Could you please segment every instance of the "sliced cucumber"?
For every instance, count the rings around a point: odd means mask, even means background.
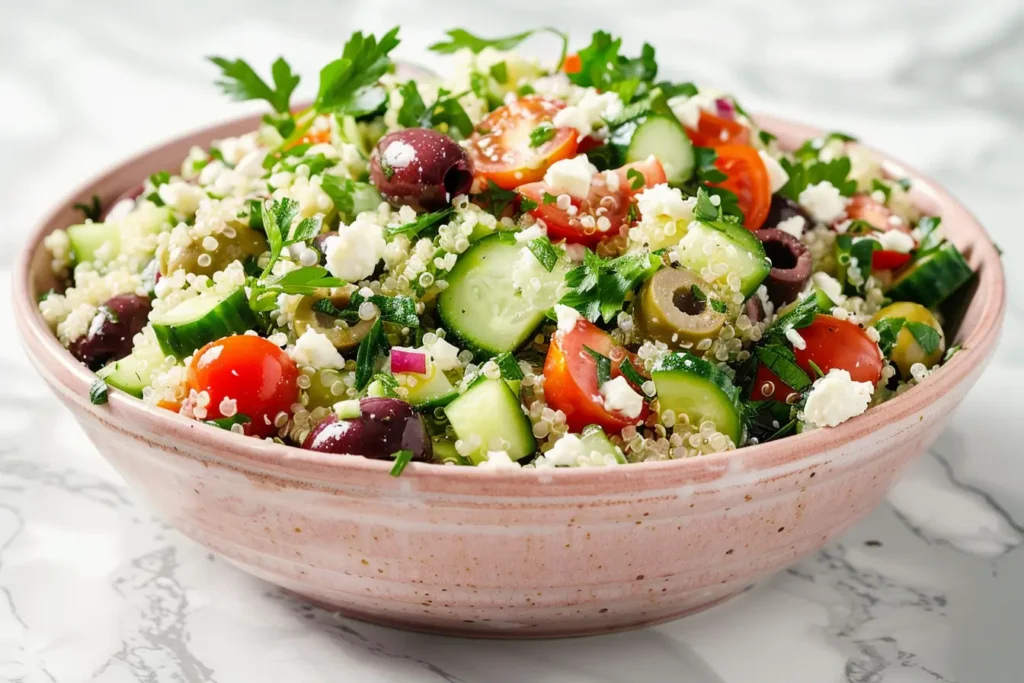
[[[596,425],[591,425],[584,428],[580,439],[586,453],[598,452],[603,455],[612,455],[618,464],[627,464],[626,458],[620,448],[610,441],[607,435],[601,427]]]
[[[469,461],[458,453],[455,447],[454,442],[442,436],[433,436],[432,441],[433,457],[434,461],[441,464],[470,465]]]
[[[120,250],[120,234],[116,225],[104,223],[86,223],[78,225],[70,226],[66,231],[68,236],[74,264],[96,261],[98,252],[103,254],[103,259],[107,261],[117,256]]]
[[[235,334],[243,333],[255,327],[258,321],[249,306],[244,288],[239,288],[224,296],[208,293],[189,299],[158,316],[151,317],[154,332],[164,353],[183,358],[209,342]]]
[[[711,363],[686,353],[673,353],[660,360],[653,370],[651,376],[656,388],[661,409],[686,414],[691,424],[697,425],[706,420],[714,423],[718,431],[730,437],[736,446],[740,445],[742,434],[740,391],[722,371]]]
[[[431,363],[428,374],[408,373],[402,373],[407,379],[414,379],[415,383],[411,384],[407,381],[402,383],[408,391],[406,399],[409,403],[421,410],[427,410],[446,405],[459,396],[458,392],[442,371],[438,370],[435,364]]]
[[[705,269],[723,263],[740,277],[742,294],[749,298],[771,271],[771,264],[760,241],[748,230],[739,225],[723,221],[691,223],[686,234],[680,242],[677,250],[679,263],[699,274]]]
[[[110,363],[97,372],[97,376],[103,379],[108,385],[121,390],[138,398],[142,397],[143,389],[151,384],[154,373],[164,368],[166,356],[162,350],[157,344],[147,343],[135,347],[131,354],[119,360]]]
[[[475,352],[487,356],[514,350],[527,340],[544,319],[548,306],[540,307],[538,298],[528,302],[521,292],[515,289],[513,273],[525,247],[496,234],[482,239],[460,256],[455,266],[447,277],[448,286],[438,297],[438,311],[445,328]],[[546,275],[540,286],[556,290],[564,277],[564,269],[558,266]]]
[[[624,163],[644,161],[653,155],[657,157],[664,169],[669,183],[675,185],[683,183],[692,177],[695,165],[693,146],[685,130],[674,116],[651,114],[625,123],[616,129],[611,138],[611,143],[616,149]]]
[[[479,446],[469,457],[475,465],[487,459],[487,451],[506,451],[512,460],[519,460],[536,452],[536,442],[532,432],[532,426],[524,411],[518,398],[502,379],[485,379],[474,384],[462,395],[445,407],[444,411],[457,435],[463,441],[479,441]]]
[[[973,272],[956,246],[949,242],[945,242],[935,250],[914,263],[896,279],[886,296],[896,301],[910,301],[918,303],[928,308],[933,308],[946,299],[971,278]]]

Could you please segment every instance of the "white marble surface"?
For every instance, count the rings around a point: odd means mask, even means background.
[[[1019,0],[913,0],[740,2],[608,4],[520,0],[512,10],[481,3],[180,1],[174,2],[11,0],[0,4],[0,326],[0,464],[0,681],[101,681],[366,681],[556,682],[687,681],[698,683],[998,683],[1021,680],[1019,636],[1024,628],[1024,449],[1015,441],[1024,375],[1024,241],[1019,220],[1024,210],[1024,7]],[[217,96],[203,54],[245,55],[261,65],[284,53],[310,77],[355,27],[378,30],[403,21],[402,58],[423,59],[423,48],[445,28],[464,25],[496,35],[547,22],[570,27],[580,40],[599,26],[658,45],[664,72],[733,88],[748,106],[850,131],[931,173],[964,199],[1006,251],[1011,310],[997,357],[930,453],[911,470],[885,505],[831,546],[722,607],[672,624],[616,636],[533,643],[471,641],[418,635],[353,622],[301,603],[235,570],[162,524],[113,472],[31,370],[10,332],[9,277],[13,254],[27,230],[53,200],[90,175],[152,142],[240,111]]]

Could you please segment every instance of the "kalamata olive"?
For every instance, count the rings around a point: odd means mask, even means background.
[[[713,309],[708,299],[712,297],[710,285],[696,274],[681,268],[665,268],[660,270],[645,283],[637,298],[634,313],[635,324],[642,337],[659,340],[671,346],[676,346],[683,342],[695,342],[717,336],[726,319],[724,314]],[[700,290],[701,294],[695,294],[695,287]]]
[[[194,241],[183,247],[172,247],[167,251],[161,251],[160,274],[167,275],[179,269],[183,269],[190,273],[210,276],[223,269],[236,260],[243,263],[250,258],[257,258],[269,248],[264,234],[240,224],[234,224],[225,231],[212,236],[217,245],[211,245],[206,238]]]
[[[395,398],[362,398],[360,402],[360,416],[348,419],[340,419],[336,413],[332,413],[315,426],[303,443],[303,448],[326,453],[360,455],[373,459],[388,459],[399,450],[410,450],[413,454],[413,460],[428,461],[432,458],[432,444],[423,419],[410,404]]]
[[[806,213],[800,205],[789,199],[776,194],[772,198],[768,215],[763,224],[762,229],[776,228],[778,224],[795,216],[798,216],[804,219],[804,230],[809,229],[814,223],[813,219]]]
[[[120,359],[128,355],[133,349],[133,337],[140,332],[146,324],[151,307],[149,297],[132,294],[126,294],[113,297],[100,306],[87,332],[72,343],[69,349],[76,358],[94,368],[98,368],[110,361]]]
[[[770,300],[774,306],[778,308],[796,299],[810,278],[812,270],[812,257],[807,247],[799,240],[786,232],[775,229],[760,229],[753,233],[763,244],[767,256],[772,264],[772,269],[764,283]]]
[[[460,145],[451,138],[436,131],[418,128],[411,128],[390,133],[381,139],[371,156],[370,167],[371,181],[386,199],[395,206],[407,205],[419,211],[434,211],[448,206],[455,195],[468,193],[473,180],[473,167],[470,158]]]
[[[324,313],[313,308],[317,301],[327,298],[336,309],[343,310],[348,306],[357,287],[350,285],[330,296],[330,290],[321,290],[314,294],[303,297],[296,308],[294,316],[294,326],[296,335],[301,336],[310,328],[317,332],[325,335],[338,350],[354,349],[370,331],[377,319],[377,314],[366,320],[361,319],[348,321]]]
[[[759,323],[763,321],[765,317],[765,310],[760,297],[755,295],[749,298],[744,305],[744,312],[752,323]]]

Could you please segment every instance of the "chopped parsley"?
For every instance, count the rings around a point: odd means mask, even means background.
[[[531,131],[530,136],[530,146],[534,148],[540,147],[552,139],[556,133],[555,127],[549,122],[543,122]]]
[[[236,414],[234,416],[208,420],[204,421],[205,424],[229,431],[235,424],[242,425],[249,424],[252,420],[248,415],[242,414]]]
[[[446,32],[449,40],[437,42],[428,48],[433,51],[444,54],[454,53],[463,48],[467,48],[475,54],[488,47],[503,51],[512,50],[527,39],[536,34],[547,33],[559,37],[562,42],[562,49],[558,64],[563,64],[568,51],[569,36],[563,32],[551,27],[541,28],[507,36],[490,39],[479,37],[463,29],[452,29]],[[503,82],[508,79],[500,79],[495,76],[496,80]]]
[[[647,401],[652,397],[646,395],[642,390],[643,385],[647,382],[647,379],[639,373],[628,356],[621,364],[619,369],[627,381],[639,388],[641,388],[642,394]]]
[[[599,389],[611,379],[611,362],[608,357],[584,345],[583,350],[595,360],[596,366],[597,385]]]
[[[382,320],[378,319],[360,343],[357,352],[355,378],[355,387],[361,391],[367,386],[374,374],[379,356],[388,351],[390,347],[384,333]]]
[[[811,386],[811,380],[803,370],[797,365],[794,353],[789,347],[779,343],[770,343],[757,347],[756,354],[759,362],[772,372],[785,384],[796,392],[801,392]]]
[[[569,74],[570,81],[579,86],[592,87],[602,91],[617,93],[626,104],[646,94],[651,88],[658,71],[654,48],[649,43],[644,43],[639,57],[629,58],[620,54],[622,42],[621,38],[613,38],[607,32],[597,31],[592,36],[591,43],[577,53],[580,61],[580,69],[577,73]]]
[[[388,236],[392,236],[404,234],[412,238],[429,229],[440,225],[450,218],[454,211],[453,207],[447,207],[438,211],[420,214],[414,221],[399,225],[389,226],[385,228],[385,232]]]
[[[548,237],[545,236],[534,239],[527,243],[527,247],[542,265],[546,271],[551,272],[558,261],[560,257],[560,251],[553,245]]]
[[[98,378],[91,383],[89,390],[89,395],[90,403],[94,405],[102,405],[108,403],[109,398],[108,393],[108,388],[106,383],[102,378]]]
[[[574,308],[590,321],[595,322],[600,319],[609,322],[622,310],[627,295],[657,271],[663,264],[661,257],[644,251],[626,254],[612,259],[604,259],[587,248],[582,264],[571,270],[565,275],[565,283],[569,290],[561,299],[560,303]]]
[[[102,215],[102,209],[100,199],[98,195],[94,194],[88,204],[84,203],[77,203],[73,204],[73,209],[80,211],[82,213],[85,220],[96,222],[100,222]]]
[[[237,101],[254,100],[267,101],[275,112],[282,114],[289,113],[291,96],[300,81],[300,76],[293,73],[289,64],[283,58],[279,58],[272,64],[271,71],[273,86],[264,81],[248,63],[241,59],[229,60],[222,57],[212,56],[208,60],[221,69],[221,75],[216,84],[224,94]]]
[[[406,467],[412,460],[413,456],[413,451],[406,449],[402,449],[391,455],[394,460],[394,465],[390,471],[390,475],[396,477],[400,476]]]

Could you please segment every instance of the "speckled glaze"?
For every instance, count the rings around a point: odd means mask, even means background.
[[[994,349],[1005,310],[1004,279],[998,254],[979,223],[944,191],[896,161],[886,161],[889,172],[914,178],[914,198],[925,210],[941,215],[948,232],[979,274],[955,342],[965,346],[943,369],[906,394],[844,424],[729,453],[677,461],[598,469],[495,471],[411,464],[400,478],[390,477],[388,462],[321,454],[249,439],[191,421],[112,390],[108,405],[91,406],[87,389],[95,377],[60,346],[37,311],[36,295],[52,285],[42,238],[77,219],[70,205],[96,193],[107,203],[152,172],[177,167],[191,146],[252,130],[258,119],[246,118],[194,133],[145,153],[93,181],[60,203],[24,246],[14,274],[14,311],[29,358],[107,459],[178,529],[248,572],[357,618],[408,628],[473,636],[544,637],[610,632],[672,619],[717,603],[825,544],[876,506],[906,466],[936,438],[946,418],[973,385]],[[790,147],[818,130],[763,116],[759,121]]]

